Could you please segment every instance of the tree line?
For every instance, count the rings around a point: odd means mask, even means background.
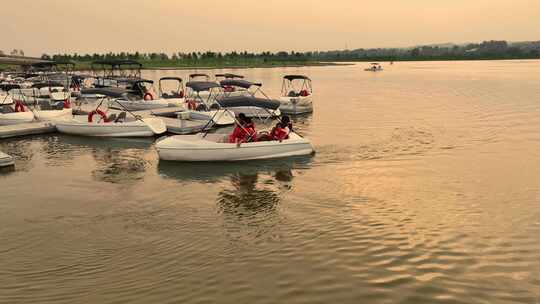
[[[62,61],[89,62],[98,60],[127,59],[145,62],[158,62],[184,64],[194,64],[208,62],[215,63],[262,62],[313,62],[336,61],[356,61],[427,60],[476,59],[487,59],[540,58],[540,41],[508,43],[507,41],[498,41],[492,40],[479,43],[430,45],[407,48],[379,48],[344,50],[296,52],[297,51],[261,52],[236,51],[226,52],[215,52],[211,51],[201,52],[177,52],[170,54],[163,52],[146,53],[142,52],[116,52],[85,54],[56,54],[52,55],[44,54],[40,58],[49,60]],[[23,50],[13,50],[10,55],[25,55]]]

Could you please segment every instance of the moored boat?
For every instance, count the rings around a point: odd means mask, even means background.
[[[86,115],[76,115],[71,118],[56,122],[56,127],[59,132],[69,134],[86,136],[105,137],[148,137],[164,133],[167,129],[165,124],[160,118],[142,118],[133,114],[128,110],[109,114],[99,108],[108,99],[109,103],[114,102],[117,97],[124,94],[124,90],[120,88],[103,88],[101,89],[94,89],[90,92],[98,92],[106,96],[97,106],[95,109]],[[122,109],[122,104],[118,106]]]
[[[303,75],[287,75],[283,77],[280,101],[281,104],[279,108],[282,114],[295,115],[309,113],[313,112],[313,92],[311,79]]]
[[[59,132],[67,134],[98,137],[149,137],[161,134],[166,131],[166,127],[162,120],[158,118],[149,118],[128,120],[106,119],[95,121],[88,121],[87,116],[85,115],[78,115],[69,120],[56,122],[56,127]]]

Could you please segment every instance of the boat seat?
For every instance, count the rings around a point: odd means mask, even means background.
[[[63,100],[62,102],[57,102],[52,106],[50,107],[53,108],[55,110],[63,110],[64,106]]]
[[[126,112],[121,112],[115,120],[114,122],[124,122],[126,119]]]
[[[113,113],[107,117],[107,121],[111,122],[112,121],[116,121],[116,119],[117,115],[114,113]]]
[[[298,95],[295,91],[291,91],[288,93],[288,97],[298,97]]]
[[[3,106],[1,107],[0,108],[0,113],[7,114],[16,112],[15,111],[12,107],[8,106]]]

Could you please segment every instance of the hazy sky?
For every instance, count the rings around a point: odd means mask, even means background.
[[[299,50],[322,50],[350,48],[396,47],[435,43],[480,41],[494,39],[501,39],[513,41],[530,40],[540,40],[540,0],[307,0],[92,0],[1,0],[0,28],[3,34],[0,45],[0,50],[8,52],[15,48],[24,50],[27,55],[40,55],[44,53],[75,52],[79,53],[133,51],[151,52],[198,51],[210,50],[219,51],[239,50],[260,51]]]

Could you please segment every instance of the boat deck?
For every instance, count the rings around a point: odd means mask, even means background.
[[[132,111],[133,113],[142,117],[160,116],[161,117],[175,117],[177,112],[184,111],[185,111],[185,107],[169,107],[165,108],[160,108],[158,109],[148,110]]]
[[[0,151],[0,168],[9,167],[14,165],[14,161],[12,157],[11,156]]]
[[[26,123],[11,125],[0,126],[0,139],[4,138],[8,138],[29,135],[50,133],[56,131],[55,125],[49,122],[33,122],[29,123]]]
[[[211,127],[213,125],[207,125],[207,121],[193,120],[182,120],[174,118],[160,117],[166,125],[168,132],[181,135],[197,133],[203,131],[204,126]]]

